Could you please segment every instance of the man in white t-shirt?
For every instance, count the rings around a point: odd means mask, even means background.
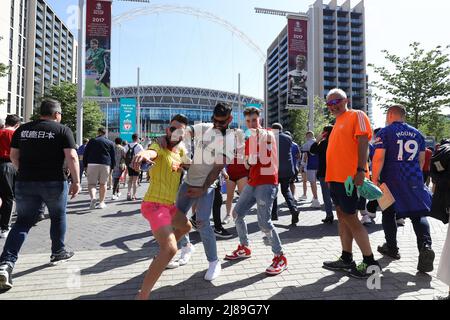
[[[176,205],[178,211],[173,220],[173,226],[180,225],[191,224],[187,220],[186,215],[194,203],[197,203],[196,220],[199,233],[202,240],[209,266],[208,270],[204,278],[208,281],[212,281],[220,275],[221,267],[217,254],[216,236],[210,223],[210,219],[214,197],[214,189],[216,181],[221,171],[227,163],[231,163],[234,157],[235,139],[235,130],[227,130],[233,118],[231,114],[232,110],[231,106],[225,103],[218,103],[214,110],[212,119],[213,123],[197,124],[189,128],[188,132],[190,133],[194,144],[192,162],[187,173],[186,178],[180,187],[177,198]]]
[[[140,145],[139,140],[138,134],[132,134],[132,143],[128,144],[125,148],[125,162],[127,166],[128,174],[129,178],[128,183],[128,187],[127,200],[132,201],[136,200],[137,184],[140,172],[134,170],[130,166],[133,157],[145,149]],[[130,193],[133,188],[133,194]]]

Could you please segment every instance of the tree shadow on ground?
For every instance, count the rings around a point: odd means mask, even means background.
[[[127,211],[123,212],[125,211],[120,210],[115,213],[114,213],[103,215],[100,217],[109,218],[117,218],[134,216],[134,215],[142,213],[140,209],[136,209],[138,210]]]

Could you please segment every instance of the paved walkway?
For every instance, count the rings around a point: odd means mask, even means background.
[[[277,277],[267,277],[264,273],[265,268],[271,263],[272,253],[262,240],[262,233],[258,230],[255,211],[249,214],[248,221],[253,258],[243,261],[222,263],[222,275],[212,283],[202,280],[208,264],[197,232],[191,233],[191,239],[196,245],[196,251],[190,263],[186,266],[164,272],[152,295],[152,299],[198,299],[202,300],[219,299],[350,299],[357,300],[390,299],[411,299],[428,300],[437,295],[447,292],[448,288],[435,278],[436,270],[428,274],[416,274],[417,256],[416,240],[410,220],[404,228],[399,228],[398,237],[402,257],[401,261],[392,261],[375,252],[375,258],[379,259],[384,271],[380,281],[380,289],[368,289],[366,281],[349,278],[346,274],[327,271],[321,267],[324,260],[336,259],[340,252],[340,242],[337,232],[337,224],[324,226],[321,222],[325,214],[318,210],[309,209],[310,202],[303,202],[301,206],[302,213],[297,227],[290,227],[290,215],[285,205],[280,206],[280,220],[276,222],[288,260],[289,269]],[[42,221],[32,229],[24,246],[13,274],[14,288],[0,295],[1,299],[133,299],[151,260],[158,250],[147,223],[140,215],[139,202],[115,201],[108,202],[108,209],[87,211],[89,203],[87,192],[83,191],[82,195],[69,203],[67,245],[77,253],[68,263],[53,267],[48,265],[50,253],[49,219]],[[434,248],[436,252],[435,269],[437,268],[447,229],[440,221],[430,219]],[[375,225],[368,227],[372,248],[384,242],[384,236],[381,225],[381,217],[379,213]],[[237,246],[239,240],[235,237],[229,240],[218,240],[219,258],[223,257]],[[142,197],[148,185],[144,183],[139,192]],[[355,253],[356,262],[361,260],[361,254]],[[235,234],[234,223],[227,226]],[[3,247],[4,240],[0,240],[0,246]]]

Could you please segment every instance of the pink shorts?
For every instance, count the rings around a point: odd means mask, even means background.
[[[172,220],[175,215],[177,210],[175,205],[169,205],[152,202],[147,202],[143,201],[141,205],[141,211],[143,216],[149,221],[150,225],[152,231],[156,231],[163,227],[172,225]]]

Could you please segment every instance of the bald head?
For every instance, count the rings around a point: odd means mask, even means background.
[[[388,108],[387,112],[386,121],[388,125],[392,124],[394,122],[405,122],[406,118],[406,108],[402,105],[393,105]]]

